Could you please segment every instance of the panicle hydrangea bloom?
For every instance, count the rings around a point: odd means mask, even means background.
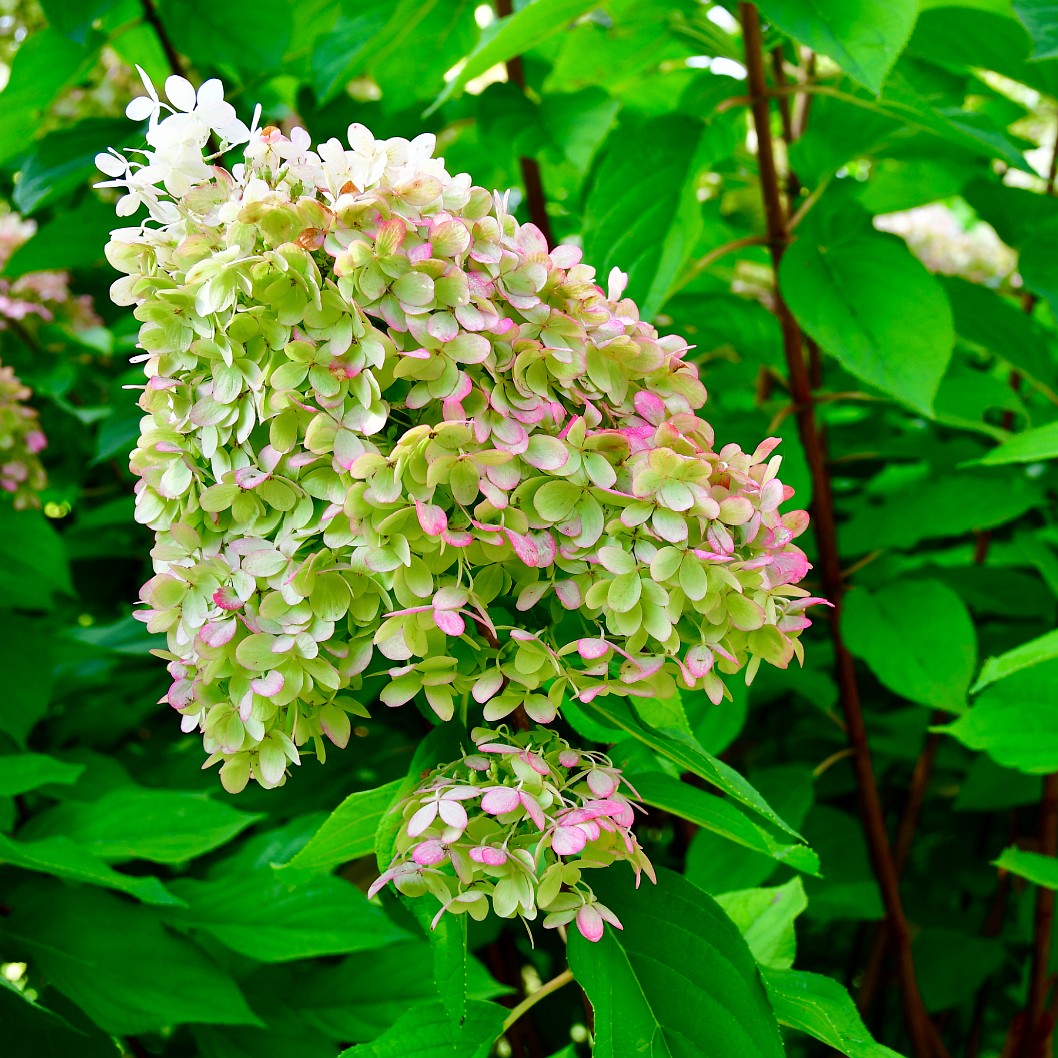
[[[406,897],[432,893],[441,903],[434,926],[446,910],[483,919],[490,908],[500,917],[533,920],[543,911],[545,929],[576,922],[578,930],[590,941],[600,940],[606,923],[623,928],[613,912],[595,898],[584,872],[626,859],[632,866],[638,887],[641,872],[654,881],[654,871],[631,831],[635,805],[622,789],[627,783],[605,755],[576,750],[547,730],[512,735],[507,729],[473,731],[476,752],[436,770],[398,806],[402,816],[393,862],[368,891],[372,896],[391,881]]]
[[[19,509],[40,506],[39,493],[46,485],[46,476],[38,454],[46,447],[47,441],[39,426],[37,411],[27,403],[33,392],[19,380],[10,366],[0,365],[0,490],[13,496],[14,506]]]
[[[615,269],[604,290],[575,246],[548,247],[538,228],[511,215],[506,199],[447,172],[430,135],[378,141],[361,125],[314,148],[306,132],[243,126],[212,81],[199,88],[170,77],[164,104],[150,83],[129,114],[149,123],[147,151],[100,155],[99,165],[123,191],[121,215],[146,205],[147,220],[114,231],[107,257],[123,275],[111,289],[117,304],[135,306],[145,376],[141,436],[133,456],[139,520],[156,531],[155,576],[144,586],[142,620],[168,637],[169,703],[202,739],[228,790],[280,784],[304,745],[346,744],[361,694],[395,707],[421,696],[443,721],[476,708],[490,724],[521,708],[538,724],[552,721],[564,701],[606,694],[668,696],[677,685],[724,697],[723,676],[799,659],[809,597],[798,585],[809,565],[794,540],[808,525],[805,511],[779,511],[793,491],[780,482],[774,438],[745,453],[736,443],[715,447],[712,428],[698,413],[707,397],[682,337],[660,336],[623,294],[625,277]],[[227,171],[203,153],[213,139],[222,150],[244,143],[244,160]]]

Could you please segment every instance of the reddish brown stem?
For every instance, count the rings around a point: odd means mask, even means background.
[[[824,592],[835,605],[830,624],[839,687],[849,743],[852,749],[862,821],[872,862],[896,946],[900,984],[906,1022],[916,1058],[930,1058],[940,1051],[919,992],[912,954],[909,927],[901,899],[899,881],[890,845],[872,762],[853,659],[841,636],[841,602],[843,589],[830,479],[818,428],[799,327],[777,289],[775,307],[781,328],[791,391],[796,405],[799,433],[809,467],[813,490],[813,523]],[[789,238],[773,151],[759,14],[753,3],[739,3],[753,123],[757,137],[760,180],[771,253],[776,276]]]
[[[1047,1016],[1047,997],[1050,985],[1049,965],[1055,905],[1055,890],[1045,886],[1037,886],[1032,955],[1027,1003],[1020,1045],[1017,1052],[1019,1058],[1034,1058],[1045,1053],[1043,1043],[1052,1030],[1051,1019]],[[1040,811],[1040,854],[1054,858],[1058,853],[1058,772],[1044,777]]]
[[[521,156],[519,162],[526,198],[527,210],[531,220],[543,234],[549,247],[555,246],[539,164],[533,157]],[[525,92],[526,82],[521,56],[515,56],[508,60],[506,64],[509,78]],[[510,16],[512,12],[511,0],[496,0],[495,4],[497,15],[501,18]]]

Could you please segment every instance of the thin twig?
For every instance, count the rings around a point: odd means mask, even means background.
[[[719,259],[735,251],[749,247],[766,245],[768,241],[767,237],[763,235],[751,235],[732,240],[712,249],[687,268],[679,283],[672,291],[673,294],[687,285],[695,278],[710,267]]]
[[[913,1050],[917,1058],[928,1058],[944,1050],[934,1036],[917,984],[908,926],[874,772],[863,716],[854,661],[842,639],[840,625],[843,589],[830,480],[816,420],[811,387],[802,344],[800,328],[777,289],[775,306],[781,329],[792,395],[798,408],[797,421],[813,485],[813,521],[825,593],[835,605],[830,624],[837,669],[837,677],[855,769],[863,824],[871,858],[897,945],[902,999]],[[776,276],[789,238],[773,152],[759,15],[754,4],[742,2],[739,7],[754,128],[756,132],[761,188],[771,250]]]
[[[571,969],[567,969],[527,996],[524,1000],[511,1010],[504,1022],[502,1032],[506,1033],[525,1013],[540,1001],[575,979]]]
[[[539,164],[536,159],[521,155],[519,163],[526,194],[526,204],[531,221],[542,233],[549,247],[555,245],[550,219],[546,206],[546,199]],[[524,68],[520,55],[507,60],[506,65],[509,77],[524,93],[526,86]],[[509,17],[512,13],[511,0],[496,0],[495,5],[497,15],[501,18]]]

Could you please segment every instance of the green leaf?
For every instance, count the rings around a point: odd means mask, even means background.
[[[53,527],[39,511],[31,510],[16,511],[11,504],[0,505],[0,598],[5,608],[22,608],[32,611],[49,610],[52,606],[56,594],[74,595],[74,591],[62,541]]]
[[[146,903],[158,905],[180,905],[181,899],[175,896],[156,877],[136,877],[124,874],[113,869],[92,852],[64,836],[56,836],[34,841],[16,841],[0,834],[0,863],[65,879],[125,892]]]
[[[84,765],[65,762],[44,754],[27,753],[18,755],[0,756],[0,796],[12,796],[25,793],[51,783],[64,784],[75,783],[84,770]]]
[[[372,953],[370,957],[352,956],[333,966],[301,964],[291,968],[298,989],[290,998],[310,1023],[332,1038],[360,1042],[376,1038],[397,1021],[408,1009],[439,998],[434,979],[434,952],[431,944],[421,941],[410,941],[392,945]],[[477,960],[471,957],[467,965],[467,995],[470,1000],[485,1000],[510,991],[494,980]],[[465,916],[447,915],[441,922],[465,922]]]
[[[1058,4],[1050,0],[1013,0],[1013,10],[1032,38],[1033,48],[1031,59],[1036,60],[1058,57]]]
[[[692,883],[712,894],[755,887],[767,881],[777,871],[777,863],[772,857],[739,845],[706,829],[700,829],[691,842],[687,855],[685,874]],[[799,829],[803,824],[814,799],[814,781],[811,770],[807,766],[792,764],[750,771],[751,780],[783,818]]]
[[[609,872],[591,884],[599,899],[622,919],[623,931],[607,928],[601,940],[593,945],[571,929],[568,951],[570,965],[593,1005],[596,1021],[595,1058],[622,1058],[636,1052],[675,1058],[777,1058],[785,1053],[753,956],[733,923],[710,897],[673,872],[663,868],[658,871],[658,886],[632,891],[630,876]]]
[[[394,13],[391,0],[371,0],[357,4],[350,10],[343,9],[332,31],[319,37],[316,42],[312,57],[312,83],[318,101],[322,104],[334,98],[350,80],[361,72],[376,43],[376,36],[384,29]]]
[[[384,786],[351,794],[335,809],[305,847],[286,863],[274,865],[278,870],[329,871],[339,865],[372,853],[378,824],[403,785],[403,780],[396,780]]]
[[[644,723],[629,700],[609,696],[580,704],[580,708],[590,717],[620,728],[684,769],[694,773],[796,838],[801,836],[785,824],[747,780],[731,767],[704,751],[697,742],[678,731],[659,731]]]
[[[876,93],[880,91],[887,75],[908,41],[916,20],[918,6],[915,0],[764,0],[759,5],[763,14],[787,33],[809,47],[828,56],[859,82]]]
[[[56,30],[48,28],[31,35],[17,51],[12,62],[8,83],[0,95],[0,165],[4,165],[24,152],[32,142],[39,129],[42,118],[60,91],[79,77],[82,71],[95,56],[95,49],[88,49],[68,39]]]
[[[201,793],[122,787],[92,802],[70,802],[54,808],[34,820],[31,829],[33,837],[65,835],[104,860],[120,861],[142,859],[158,863],[175,864],[194,858],[225,844],[250,825],[265,817],[244,812]]]
[[[66,0],[41,0],[41,6],[51,27],[77,43],[85,44],[93,23],[118,4],[120,0],[84,0],[75,4],[70,3]]]
[[[121,1053],[114,1042],[92,1026],[79,1027],[72,1024],[57,1013],[28,999],[5,980],[0,978],[0,1022],[3,1026],[4,1044],[12,1056],[31,1056],[35,1058],[69,1058],[75,1054],[78,1058],[119,1058]]]
[[[1042,774],[1058,770],[1058,660],[1051,660],[1008,676],[982,692],[976,699],[973,707],[952,724],[939,728],[973,749],[986,752],[998,763],[1031,774]]]
[[[995,471],[928,471],[911,481],[857,498],[850,517],[842,526],[841,538],[845,554],[856,555],[879,549],[892,548],[904,551],[912,549],[923,540],[964,535],[971,531],[995,528],[1019,517],[1042,500],[1042,488],[1026,475]],[[966,502],[969,496],[989,497],[987,503],[978,504]]]
[[[696,197],[696,179],[703,123],[678,113],[647,121],[626,113],[604,143],[586,199],[583,217],[583,242],[586,262],[594,266],[603,284],[614,266],[628,274],[628,296],[636,299],[645,318],[650,318],[659,309],[693,249],[701,224],[701,208]],[[644,169],[641,159],[650,156],[652,165]]]
[[[843,986],[830,978],[818,974],[791,970],[766,970],[764,974],[765,985],[775,1014],[781,1024],[809,1035],[851,1058],[901,1058],[897,1053],[875,1042],[864,1025],[854,1004]]]
[[[474,1001],[468,1004],[466,1015],[462,1021],[455,1020],[442,1002],[438,1001],[413,1007],[378,1039],[341,1052],[340,1058],[407,1058],[411,1055],[424,1058],[486,1058],[502,1028],[506,1010],[495,1003]]]
[[[928,1012],[935,1014],[950,1009],[972,999],[987,979],[1006,962],[1006,946],[999,938],[981,936],[954,929],[932,928],[927,927],[916,935],[912,949],[924,1003]]]
[[[793,920],[808,906],[803,886],[799,878],[794,878],[782,886],[771,888],[757,888],[726,893],[717,897],[717,902],[738,927],[758,964],[773,969],[790,969],[797,951]]]
[[[851,373],[927,415],[932,413],[933,401],[950,358],[954,340],[952,314],[942,287],[898,238],[873,231],[868,214],[843,210],[822,215],[813,212],[784,256],[780,271],[780,289],[802,328]]]
[[[116,1036],[156,1031],[181,1022],[259,1026],[260,1021],[247,1005],[234,981],[191,943],[167,933],[153,911],[93,890],[44,886],[20,890],[16,911],[0,923],[0,935],[5,937],[7,951],[25,951],[31,961],[53,986],[69,997],[100,1027]]]
[[[1024,431],[1015,435],[989,452],[977,462],[983,465],[998,465],[1033,462],[1058,458],[1058,421]]]
[[[1012,649],[997,657],[990,657],[985,663],[972,691],[976,693],[991,684],[1022,670],[1058,657],[1058,630],[1054,630]]]
[[[908,579],[889,584],[873,593],[858,587],[845,599],[842,629],[850,652],[864,660],[882,683],[892,691],[925,706],[961,713],[977,663],[975,628],[965,605],[956,593],[940,581],[928,579]]]
[[[88,118],[43,136],[23,165],[13,195],[14,205],[24,214],[30,214],[40,207],[53,203],[75,189],[100,176],[93,161],[103,145],[121,142],[129,137],[129,122],[125,120]]]
[[[3,275],[14,278],[36,271],[54,269],[75,269],[88,268],[104,261],[104,250],[111,231],[118,223],[113,208],[91,194],[78,206],[41,225],[37,232],[11,256],[3,270]]]
[[[192,1029],[200,1058],[290,1058],[293,1054],[299,1058],[334,1058],[335,1048],[333,1043],[323,1035],[314,1031],[300,1015],[300,1011],[285,1006],[269,1007],[266,1027],[260,1029],[240,1027],[211,1027],[197,1026]]]
[[[566,29],[567,24],[596,5],[596,0],[533,0],[515,13],[494,23],[481,42],[467,58],[463,67],[438,96],[426,113],[431,113],[451,96],[462,91],[466,84],[492,67],[520,55]]]
[[[631,775],[630,781],[645,803],[685,819],[737,843],[796,869],[812,874],[819,873],[819,859],[805,844],[792,844],[779,841],[767,830],[751,820],[733,804],[661,772],[648,772]]]
[[[6,685],[4,693],[0,698],[0,731],[6,732],[19,744],[23,745],[31,730],[44,715],[51,699],[53,680],[53,630],[49,621],[0,612],[0,670],[4,673]],[[0,572],[0,586],[4,576]]]
[[[289,888],[271,870],[257,871],[241,870],[205,881],[181,879],[172,883],[173,891],[187,902],[188,909],[167,913],[167,920],[180,927],[204,930],[231,949],[266,963],[376,949],[406,939],[408,935],[350,883],[331,876],[316,877]]]
[[[222,64],[254,77],[279,69],[293,30],[295,9],[285,0],[227,0],[222,6],[205,0],[158,0],[159,14],[177,50],[209,68]]]
[[[1054,857],[1014,847],[1007,847],[1001,854],[997,860],[993,861],[995,866],[1023,878],[1037,885],[1052,889],[1058,889],[1058,861]]]

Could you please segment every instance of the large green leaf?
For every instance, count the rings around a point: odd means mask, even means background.
[[[29,1000],[4,979],[0,978],[0,1022],[3,1026],[3,1045],[14,1058],[18,1056],[31,1056],[35,1058],[69,1058],[74,1055],[78,1058],[119,1058],[121,1052],[113,1041],[95,1027],[74,1025],[54,1011]]]
[[[249,814],[201,793],[126,787],[112,791],[94,802],[69,802],[52,809],[35,820],[31,831],[34,837],[65,835],[103,859],[117,861],[141,859],[170,864],[183,862],[223,845],[263,816]]]
[[[1054,630],[1012,649],[997,657],[991,657],[987,659],[973,689],[975,693],[990,685],[1015,673],[1058,657],[1058,630]]]
[[[61,90],[75,80],[95,55],[95,50],[78,45],[52,28],[31,35],[18,50],[11,65],[10,78],[0,97],[0,166],[19,156],[29,147],[38,131],[43,116]]]
[[[168,912],[167,919],[178,926],[206,931],[231,949],[266,963],[376,949],[407,939],[407,934],[351,884],[332,876],[316,877],[289,888],[272,871],[263,870],[225,874],[208,881],[182,879],[172,883],[172,890],[187,902],[187,909]]]
[[[334,965],[293,964],[290,998],[310,1023],[332,1038],[360,1042],[376,1038],[392,1025],[411,1007],[429,1003],[439,997],[434,978],[434,957],[430,944],[422,941],[408,941],[387,946],[366,957],[354,955]],[[467,962],[466,992],[470,1001],[491,999],[511,990],[497,983],[476,959],[472,957]],[[466,916],[448,916],[441,920],[465,923]]]
[[[953,317],[942,287],[898,238],[873,231],[869,216],[854,209],[811,214],[784,257],[780,272],[780,286],[787,303],[803,328],[850,372],[919,411],[928,414],[950,358],[954,340]]]
[[[765,16],[798,41],[831,58],[855,79],[876,93],[880,91],[887,75],[910,37],[918,11],[916,0],[762,0],[759,6]]]
[[[335,809],[308,843],[288,863],[276,865],[278,870],[305,871],[328,871],[341,864],[370,854],[374,851],[375,837],[380,821],[403,784],[403,780],[397,780],[381,787],[351,794]]]
[[[727,764],[704,751],[698,743],[677,730],[660,731],[647,725],[630,704],[630,700],[607,696],[580,705],[581,709],[590,716],[623,730],[686,770],[692,772],[793,836],[800,838],[775,812],[745,778]]]
[[[65,762],[44,754],[27,753],[19,755],[0,756],[0,796],[12,796],[24,793],[52,783],[61,784],[75,783],[84,770],[84,765]]]
[[[89,118],[47,134],[40,141],[22,166],[13,196],[13,204],[24,214],[29,214],[99,177],[94,160],[103,145],[120,142],[128,136],[129,124],[126,120]]]
[[[47,619],[31,618],[0,611],[0,670],[5,673],[5,688],[0,700],[0,731],[7,732],[18,744],[23,744],[32,729],[45,713],[51,698],[53,682],[53,627]]]
[[[977,663],[976,638],[973,623],[962,599],[950,588],[938,580],[914,578],[888,584],[875,593],[857,587],[845,600],[842,627],[847,645],[853,654],[865,660],[880,681],[894,692],[928,707],[962,712]]]
[[[92,890],[42,886],[19,891],[15,913],[0,922],[0,933],[12,955],[23,952],[52,985],[75,1002],[104,1030],[119,1035],[155,1031],[180,1022],[241,1025],[260,1024],[233,981],[189,941],[172,936],[163,928],[153,911]]]
[[[750,888],[764,884],[776,871],[779,865],[771,856],[749,849],[706,829],[699,829],[692,839],[687,855],[685,873],[690,881],[711,894]],[[812,805],[814,796],[814,780],[811,770],[805,764],[791,764],[751,771],[750,776],[754,785],[789,824],[800,829]]]
[[[116,871],[91,851],[62,835],[29,842],[16,841],[0,833],[0,865],[9,865],[66,879],[129,893],[146,903],[161,905],[177,905],[181,903],[157,878],[132,876]]]
[[[788,843],[776,839],[775,835],[752,820],[735,805],[659,771],[639,773],[629,777],[644,803],[683,818],[741,845],[801,871],[814,874],[819,870],[818,856],[806,845]]]
[[[226,0],[222,6],[207,0],[159,0],[159,11],[166,29],[177,49],[208,68],[220,65],[240,71],[244,75],[256,76],[276,70],[280,65],[293,31],[295,8],[285,0]]]
[[[38,611],[50,609],[57,594],[73,595],[74,591],[61,538],[44,516],[36,510],[15,511],[11,504],[0,505],[0,602],[3,606]]]
[[[3,274],[13,278],[37,271],[52,269],[83,269],[96,265],[104,260],[104,249],[112,229],[118,226],[120,219],[115,216],[113,206],[103,202],[93,194],[86,196],[81,204],[41,225],[36,234],[13,253],[3,269]]]
[[[1039,483],[1023,474],[985,470],[933,471],[927,470],[921,476],[898,485],[857,497],[850,516],[840,529],[841,541],[846,554],[861,554],[878,549],[892,548],[904,551],[912,549],[923,540],[963,536],[973,530],[986,530],[1012,521],[1043,500],[1043,489]],[[988,496],[988,503],[967,503],[968,496]]]
[[[1033,43],[1032,59],[1042,59],[1058,57],[1058,4],[1051,0],[1013,0],[1014,12],[1031,36]]]
[[[461,1021],[454,1019],[444,1004],[437,1001],[412,1007],[378,1039],[341,1052],[342,1058],[407,1058],[411,1055],[424,1058],[486,1058],[502,1028],[506,1010],[494,1003],[476,1001],[468,1004],[466,1015]]]
[[[764,979],[775,1014],[781,1024],[809,1035],[851,1058],[901,1058],[897,1053],[875,1042],[864,1025],[856,1008],[845,989],[838,982],[819,974],[790,970],[766,970]]]
[[[710,897],[673,872],[661,868],[657,886],[633,891],[630,877],[610,877],[618,872],[598,872],[605,877],[590,880],[597,896],[621,918],[624,930],[607,929],[599,943],[589,943],[573,929],[568,950],[570,965],[595,1008],[595,1058],[622,1058],[636,1052],[671,1058],[778,1058],[784,1051],[755,960],[735,925]]]
[[[703,123],[677,113],[651,120],[625,115],[604,142],[583,210],[583,242],[586,262],[596,268],[603,286],[613,266],[628,274],[628,294],[637,300],[646,319],[657,311],[694,247],[701,224],[695,181]],[[653,159],[649,168],[641,164],[644,156]]]
[[[797,877],[782,886],[770,888],[759,888],[730,892],[717,897],[717,902],[740,930],[759,966],[787,970],[793,963],[796,951],[794,924],[796,918],[807,906],[803,885]]]
[[[986,752],[998,763],[1032,774],[1042,774],[1058,770],[1058,660],[1051,660],[1014,674],[987,688],[977,697],[972,708],[953,723],[941,729],[973,749]]]

